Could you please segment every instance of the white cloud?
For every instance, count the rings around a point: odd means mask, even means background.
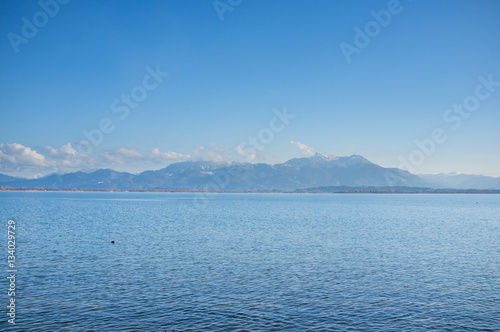
[[[98,166],[99,162],[93,157],[85,155],[78,153],[76,149],[69,142],[58,148],[55,148],[48,146],[41,148],[41,152],[44,153],[45,157],[50,160],[52,170],[58,172],[73,171],[77,169],[81,169]]]
[[[5,173],[11,173],[17,176],[23,176],[32,178],[41,176],[56,172],[58,173],[73,172],[78,170],[101,167],[102,163],[92,157],[79,154],[72,146],[70,142],[58,148],[54,148],[49,146],[41,147],[36,150],[18,143],[2,143],[0,146],[0,170]]]
[[[156,149],[151,150],[149,156],[150,159],[155,162],[158,162],[162,160],[168,160],[183,161],[191,159],[191,156],[175,152],[161,152],[158,148],[154,148]]]
[[[298,148],[304,156],[312,156],[315,154],[313,148],[306,145],[300,142],[296,141],[290,141],[290,143]]]
[[[178,162],[192,159],[190,155],[170,151],[168,152],[162,152],[157,148],[151,150],[149,154],[144,155],[132,148],[121,147],[92,156],[78,153],[71,143],[67,143],[57,148],[49,146],[40,147],[36,150],[18,143],[5,143],[0,145],[0,172],[16,176],[29,177],[38,177],[53,173],[65,173],[79,171],[79,170],[88,171],[94,170],[100,168],[112,168],[113,166],[122,165],[127,168],[148,168],[147,164],[152,162],[157,163],[164,161]],[[203,151],[202,154],[209,156],[213,153],[210,151]],[[210,156],[214,160],[220,160],[219,156]]]
[[[111,165],[115,165],[119,164],[120,165],[125,163],[125,160],[121,156],[114,153],[104,153],[99,156],[100,161],[104,164],[109,166]]]
[[[77,153],[76,149],[72,147],[71,143],[68,142],[68,143],[64,145],[57,149],[51,148],[53,147],[47,146],[43,147],[43,150],[45,150],[48,156],[55,159],[62,159],[76,157],[78,153]]]
[[[194,154],[198,155],[202,153],[205,149],[205,147],[203,146],[197,145],[194,149]]]
[[[108,167],[115,164],[124,164],[130,161],[136,161],[145,160],[145,157],[140,153],[134,149],[121,147],[116,149],[112,152],[104,153],[99,155],[99,159]]]
[[[89,142],[85,140],[83,140],[75,142],[75,145],[81,147],[85,147],[87,149],[93,146],[92,145],[90,142]]]
[[[197,145],[193,150],[194,154],[197,158],[197,160],[203,160],[219,162],[223,162],[232,159],[229,155],[227,147],[220,147],[212,145],[208,146]]]
[[[43,177],[44,175],[40,173],[39,173],[26,177],[29,179],[37,179]]]
[[[218,162],[222,162],[226,159],[223,156],[213,151],[207,151],[203,156],[203,160],[206,160]]]
[[[26,147],[20,144],[16,143],[11,144],[7,143],[3,144],[3,142],[0,146],[0,169],[16,169],[28,167],[40,167],[49,166],[49,163],[44,156],[33,150],[29,147]]]
[[[116,154],[128,159],[134,159],[139,160],[144,158],[144,156],[135,150],[134,149],[126,148],[121,147],[123,148],[118,148],[115,152]]]
[[[235,148],[236,153],[240,156],[244,157],[250,160],[255,160],[256,158],[256,153],[252,153],[248,151],[244,151],[244,149],[239,145],[238,144]],[[256,152],[256,149],[254,148],[250,148],[255,152]]]

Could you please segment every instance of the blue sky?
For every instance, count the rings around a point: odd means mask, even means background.
[[[336,155],[359,154],[382,166],[406,168],[417,174],[451,172],[500,176],[500,82],[500,10],[500,1],[280,1],[222,0],[218,1],[69,1],[43,0],[37,1],[1,1],[0,6],[0,173],[32,177],[51,173],[106,168],[133,172],[164,167],[173,162],[202,159],[276,163],[318,152]],[[452,111],[454,104],[462,105],[467,100],[472,111],[459,114]],[[272,120],[284,111],[295,116],[282,123]],[[346,57],[341,46],[347,44],[358,50]],[[94,145],[84,132],[102,132],[102,139],[96,134]],[[137,99],[127,104],[121,97],[134,94]],[[260,150],[251,146],[249,137],[256,137]],[[435,140],[432,133],[438,127],[441,139]],[[360,29],[365,39],[354,40]],[[36,34],[25,25],[32,25],[37,29]],[[161,72],[157,80],[150,73]],[[105,133],[98,127],[103,120]]]

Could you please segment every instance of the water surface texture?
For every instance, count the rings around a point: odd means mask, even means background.
[[[166,193],[12,192],[0,192],[0,215],[3,226],[11,217],[17,221],[17,253],[16,326],[7,323],[6,309],[2,310],[0,330],[37,331],[242,331],[419,331],[431,330],[454,331],[498,331],[500,323],[500,195],[282,194],[216,194]],[[7,239],[5,226],[2,238],[2,274],[7,277]],[[3,309],[8,303],[6,277],[1,279],[0,290]]]

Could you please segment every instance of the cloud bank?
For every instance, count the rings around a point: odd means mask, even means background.
[[[314,156],[315,153],[313,148],[306,145],[300,142],[291,140],[290,143],[298,148],[302,154],[303,155],[308,157],[313,156]]]
[[[37,177],[53,173],[63,173],[72,172],[80,170],[93,170],[99,168],[109,168],[117,165],[121,165],[131,163],[159,163],[163,161],[167,161],[176,162],[190,160],[192,156],[184,154],[170,151],[161,152],[158,148],[151,149],[148,154],[143,154],[131,148],[121,147],[115,149],[111,151],[102,152],[95,156],[91,156],[78,153],[74,146],[69,142],[57,148],[46,146],[36,148],[28,147],[18,143],[0,143],[0,173],[15,175],[23,174],[29,177]]]

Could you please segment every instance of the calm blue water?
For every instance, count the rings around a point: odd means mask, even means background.
[[[418,331],[431,330],[454,331],[498,331],[500,324],[500,195],[244,194],[210,194],[199,200],[199,195],[184,193],[100,193],[0,192],[0,216],[4,233],[0,242],[2,274],[7,275],[7,243],[5,222],[13,216],[17,222],[17,250],[16,329],[7,323],[6,309],[1,310],[0,331],[225,331]],[[3,309],[8,303],[6,277],[1,279],[0,290]]]

